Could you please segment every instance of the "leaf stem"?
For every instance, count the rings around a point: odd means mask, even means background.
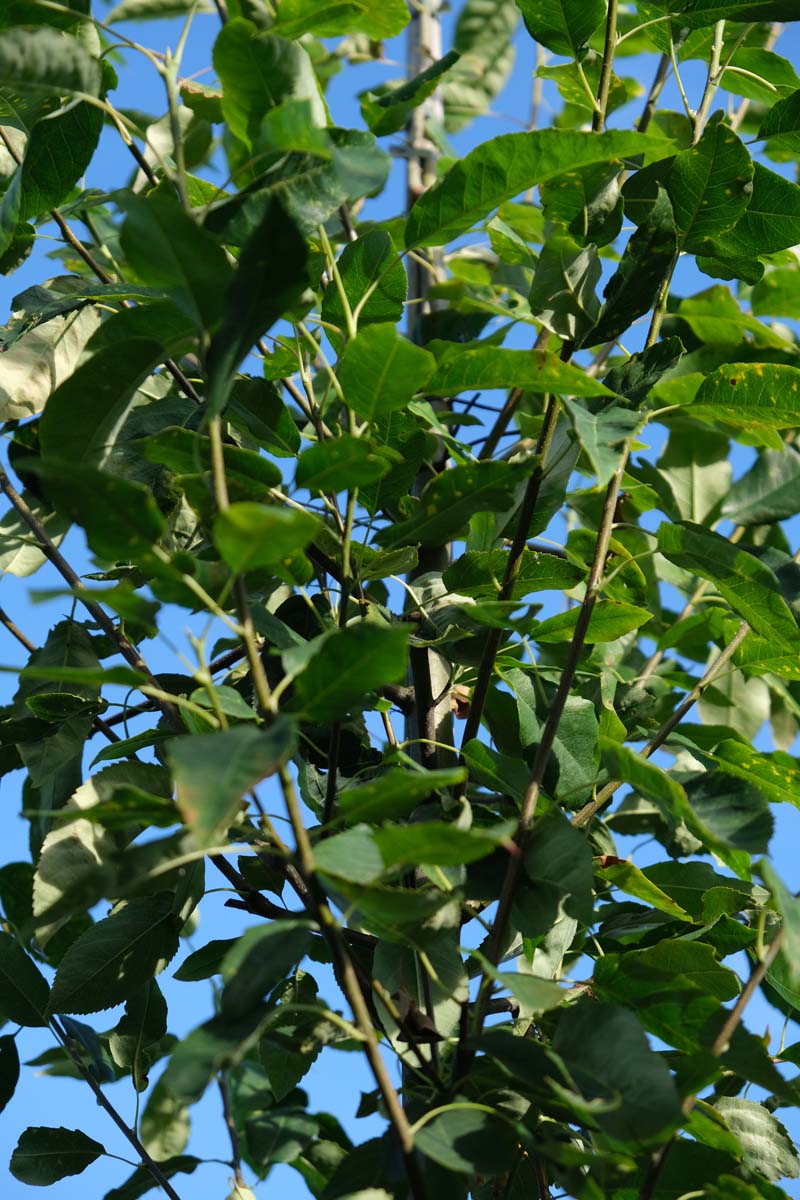
[[[592,130],[596,132],[602,132],[606,119],[617,38],[618,0],[609,0],[606,22],[603,54],[596,106],[592,121]]]

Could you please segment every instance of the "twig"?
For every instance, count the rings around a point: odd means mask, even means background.
[[[149,1172],[155,1181],[171,1200],[180,1200],[180,1197],[159,1166],[148,1153],[135,1131],[127,1124],[107,1097],[98,1082],[87,1068],[80,1056],[72,1047],[71,1039],[57,1020],[53,1018],[49,1024],[84,1079],[94,1093],[98,1103],[106,1112],[138,1154],[142,1164]]]
[[[4,469],[0,465],[0,489],[6,496],[35,537],[46,556],[72,589],[82,589],[80,578],[54,544],[42,523],[13,485]],[[146,675],[149,684],[158,687],[158,682],[139,653],[123,633],[118,629],[100,606],[84,596],[80,596],[81,602],[103,631],[114,643],[122,655],[131,666]],[[179,723],[173,705],[162,701],[158,706],[172,725]]]
[[[221,22],[224,24],[228,21],[229,16],[225,0],[214,0],[215,5]]]
[[[710,1047],[710,1053],[718,1059],[725,1053],[732,1037],[742,1020],[745,1009],[765,977],[770,967],[780,951],[783,940],[783,927],[778,932],[761,960],[755,963],[746,984]],[[678,1139],[674,1134],[656,1153],[640,1190],[638,1200],[653,1200],[658,1182],[670,1152]],[[689,1095],[683,1102],[682,1108],[684,1116],[688,1116],[697,1102],[697,1095]]]
[[[227,1079],[224,1073],[220,1072],[218,1076],[218,1085],[222,1103],[224,1121],[227,1129],[231,1145],[233,1170],[237,1187],[242,1187],[246,1186],[244,1177],[241,1168],[241,1149],[239,1136],[231,1109],[229,1091]]]
[[[606,22],[603,55],[597,97],[597,106],[593,114],[592,125],[593,132],[602,132],[605,123],[611,82],[613,71],[613,63],[617,37],[618,0],[609,0]]]
[[[520,508],[514,536],[506,561],[504,577],[497,599],[502,602],[511,599],[527,542],[527,538],[544,474],[547,455],[557,423],[559,404],[554,396],[550,395],[547,400],[544,419],[533,457],[533,469],[529,478]],[[470,710],[466,723],[462,740],[462,747],[477,735],[503,631],[493,628],[488,631],[470,703]]]

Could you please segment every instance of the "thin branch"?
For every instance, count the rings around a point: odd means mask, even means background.
[[[98,1105],[103,1108],[137,1153],[143,1166],[147,1169],[157,1184],[171,1200],[180,1200],[180,1197],[157,1163],[151,1157],[135,1132],[125,1121],[107,1097],[100,1085],[86,1066],[80,1056],[73,1048],[71,1040],[59,1022],[54,1017],[51,1021],[51,1027],[76,1067],[95,1095]]]
[[[231,1145],[233,1170],[237,1187],[247,1186],[241,1168],[241,1149],[239,1136],[231,1109],[229,1091],[227,1079],[224,1073],[220,1072],[218,1079],[218,1086],[222,1103],[224,1121],[227,1129]]]
[[[636,125],[636,130],[641,133],[645,133],[655,113],[657,104],[667,80],[671,63],[669,54],[661,54],[657,69],[641,115]]]
[[[229,16],[225,0],[214,0],[215,5],[221,22],[224,24],[228,21]]]
[[[593,114],[592,129],[596,132],[601,132],[604,128],[613,69],[613,63],[617,40],[617,30],[618,0],[609,0],[606,22],[603,54],[597,98],[597,106]]]
[[[57,548],[42,523],[13,485],[4,469],[0,465],[0,489],[6,496],[35,537],[44,553],[72,589],[83,590],[80,578]],[[132,667],[146,675],[149,685],[158,687],[158,682],[137,650],[99,605],[82,595],[80,601],[103,631],[114,643],[121,654]],[[177,724],[177,716],[172,705],[163,702],[158,705],[171,724]]]
[[[547,400],[544,419],[533,458],[533,466],[520,508],[513,540],[506,561],[504,577],[497,599],[502,602],[511,599],[527,543],[527,538],[543,479],[547,456],[558,419],[559,403],[551,394]],[[492,628],[487,634],[462,740],[462,747],[478,733],[497,654],[504,630]]]
[[[743,620],[732,640],[709,666],[702,677],[694,686],[675,710],[664,722],[642,751],[642,756],[648,758],[663,744],[700,697],[705,689],[716,679],[731,659],[750,630],[750,625]],[[624,781],[615,780],[606,784],[592,801],[588,802],[572,819],[572,824],[578,827],[584,827],[607,802]]]

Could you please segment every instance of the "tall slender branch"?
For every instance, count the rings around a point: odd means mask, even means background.
[[[67,1033],[54,1017],[50,1024],[57,1037],[84,1080],[92,1090],[97,1101],[135,1150],[145,1168],[157,1184],[171,1200],[181,1200],[179,1195],[161,1169],[147,1151],[135,1131],[125,1121],[108,1098],[100,1085],[84,1063],[81,1057],[75,1050]]]
[[[613,74],[613,63],[617,40],[618,0],[609,0],[606,20],[604,45],[597,99],[597,107],[593,114],[592,129],[597,132],[601,132],[605,125],[611,81]]]

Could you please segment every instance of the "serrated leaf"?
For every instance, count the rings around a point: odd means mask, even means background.
[[[800,1174],[800,1163],[794,1146],[784,1125],[761,1104],[754,1101],[722,1095],[715,1100],[715,1107],[723,1116],[728,1126],[739,1139],[744,1151],[745,1161],[750,1168],[770,1181],[784,1177],[797,1178]]]
[[[263,779],[274,773],[290,756],[294,748],[295,730],[292,722],[285,717],[276,720],[266,729],[243,725],[211,734],[201,734],[174,739],[167,747],[167,757],[175,776],[178,806],[200,845],[210,845],[225,832],[239,810],[244,795]]]
[[[79,1130],[36,1126],[26,1129],[22,1134],[11,1156],[10,1169],[15,1178],[29,1185],[47,1186],[67,1176],[79,1174],[106,1152],[104,1146]]]
[[[72,943],[59,964],[50,998],[49,1012],[88,1013],[100,1011],[126,1000],[169,963],[178,948],[180,923],[173,910],[173,893],[160,893],[130,900],[93,926]]]
[[[0,931],[0,1016],[5,1020],[13,1021],[26,1026],[41,1026],[47,1024],[46,1012],[48,1007],[49,989],[46,981],[36,966],[15,939],[7,933]]]
[[[717,534],[687,522],[681,525],[661,525],[658,532],[658,550],[678,566],[713,583],[732,608],[758,632],[787,651],[800,645],[800,632],[791,611],[782,596],[779,583],[772,571],[752,555]]]
[[[600,134],[544,130],[539,132],[502,135],[478,147],[448,171],[446,175],[418,199],[411,210],[406,226],[406,243],[409,248],[424,244],[443,244],[465,232],[502,203],[547,180],[563,173],[565,162],[576,168],[598,162],[611,162],[650,151],[663,153],[664,143],[645,135],[613,131]]]

